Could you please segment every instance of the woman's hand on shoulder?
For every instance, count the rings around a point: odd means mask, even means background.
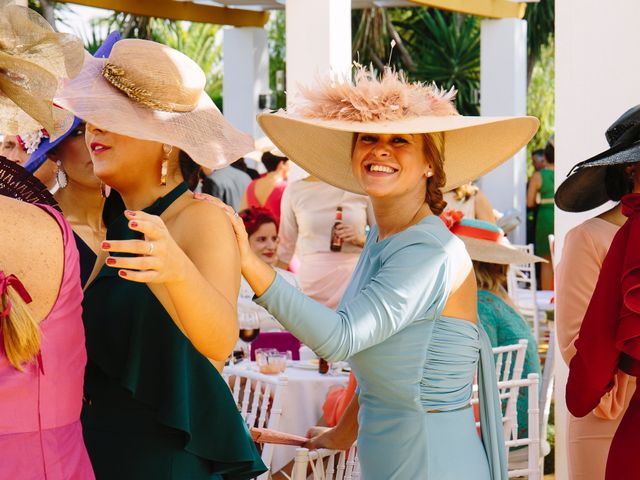
[[[173,238],[163,220],[158,216],[141,211],[132,211],[126,210],[125,215],[129,222],[129,228],[144,235],[144,240],[106,240],[102,245],[102,250],[107,251],[111,254],[105,261],[107,266],[119,269],[118,273],[121,277],[131,281],[145,283],[170,283],[184,280],[186,255]],[[125,253],[135,255],[129,257],[113,256],[112,253]]]

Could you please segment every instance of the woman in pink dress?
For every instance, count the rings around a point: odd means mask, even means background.
[[[281,201],[284,191],[287,186],[288,173],[290,165],[287,157],[269,152],[264,152],[262,156],[262,162],[267,170],[266,174],[250,183],[241,202],[240,211],[250,208],[266,208],[273,214],[279,225],[281,213]]]
[[[562,355],[567,366],[576,353],[575,345],[585,313],[593,294],[603,262],[615,235],[626,220],[620,203],[611,209],[574,227],[566,236],[561,260],[557,267],[556,302],[557,333]],[[624,143],[640,141],[637,128],[640,123],[640,105],[624,113],[606,132],[607,139],[612,148],[617,150],[614,156],[606,152],[574,166],[574,171],[557,190],[555,198],[557,206],[565,211],[576,212],[586,211],[597,207],[609,200],[618,201],[625,193],[640,192],[640,184],[636,179],[634,162],[640,160],[640,150],[623,149]],[[636,385],[636,379],[618,370],[613,380],[613,387],[602,397],[598,406],[586,416],[579,418],[568,413],[568,451],[569,479],[574,480],[600,480],[604,478],[608,455],[612,440],[633,395]]]
[[[57,210],[45,205],[35,206],[25,202],[56,204],[46,187],[16,163],[0,159],[0,305],[0,479],[90,480],[95,477],[84,445],[80,420],[83,380],[86,359],[84,331],[81,316],[82,291],[80,285],[78,254],[71,229]],[[0,1],[0,52],[3,58],[4,79],[0,87],[0,131],[11,135],[45,128],[54,138],[67,130],[73,115],[52,107],[51,98],[62,78],[72,77],[80,71],[84,55],[82,42],[72,35],[56,33],[44,19],[29,9]]]
[[[0,453],[0,479],[91,480],[94,475],[83,440],[80,418],[84,370],[86,362],[85,340],[82,319],[79,260],[72,229],[56,209],[42,205],[35,206],[0,195],[3,226],[0,241],[0,295],[2,302],[0,337]],[[0,170],[6,171],[8,160],[0,160]],[[23,169],[24,177],[31,176]]]

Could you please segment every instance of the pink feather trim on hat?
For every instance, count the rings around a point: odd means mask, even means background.
[[[418,82],[408,82],[404,74],[387,67],[379,80],[373,69],[357,66],[354,82],[343,77],[336,80],[327,77],[320,81],[312,88],[301,86],[299,96],[287,111],[304,117],[357,122],[391,121],[420,116],[445,116],[458,114],[453,103],[456,93],[456,89],[444,90],[433,84],[426,84]]]

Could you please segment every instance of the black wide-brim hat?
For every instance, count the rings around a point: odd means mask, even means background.
[[[53,196],[42,182],[23,167],[12,161],[0,156],[0,195],[20,200],[28,203],[37,204],[44,204],[55,208],[60,211],[59,207]]]
[[[564,181],[558,188],[555,194],[555,204],[561,209],[568,212],[583,212],[600,206],[611,199],[606,189],[606,176],[608,167],[618,165],[640,162],[640,105],[629,110],[613,123],[606,132],[606,136],[611,148],[577,164],[573,167]]]

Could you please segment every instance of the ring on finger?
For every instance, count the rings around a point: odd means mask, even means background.
[[[155,246],[153,242],[147,242],[149,243],[149,247],[148,250],[147,255],[151,255],[153,253]]]

